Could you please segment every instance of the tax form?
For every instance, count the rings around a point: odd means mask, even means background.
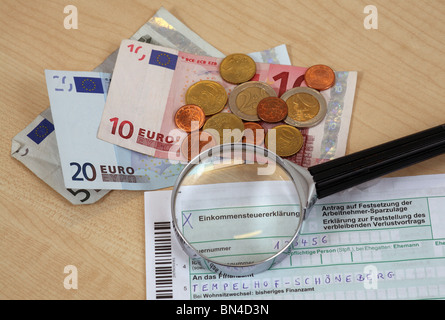
[[[181,299],[186,300],[219,299],[390,299],[443,299],[445,295],[445,175],[426,176],[390,178],[375,180],[318,201],[305,220],[299,236],[287,258],[266,272],[246,277],[221,276],[204,269],[184,253],[176,240],[171,224],[170,202],[171,190],[145,192],[146,265],[147,299]]]

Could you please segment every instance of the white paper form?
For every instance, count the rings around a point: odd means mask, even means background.
[[[221,277],[202,268],[184,253],[175,238],[171,225],[170,201],[171,191],[154,191],[145,193],[146,261],[147,299],[184,299],[189,300],[212,299],[426,299],[445,299],[445,175],[379,179],[318,201],[305,221],[298,239],[289,257],[270,270],[251,277]]]

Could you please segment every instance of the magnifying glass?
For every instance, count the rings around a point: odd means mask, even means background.
[[[445,153],[445,124],[427,130],[321,164],[306,169],[281,158],[269,150],[251,144],[227,144],[214,147],[203,152],[186,165],[175,183],[171,201],[172,221],[176,235],[182,247],[189,256],[199,261],[202,266],[214,272],[234,276],[246,276],[267,270],[282,261],[290,252],[293,243],[297,238],[305,217],[317,200],[394,171],[436,156]]]

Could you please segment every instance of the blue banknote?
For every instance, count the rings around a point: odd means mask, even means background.
[[[65,186],[67,188],[130,190],[155,190],[172,186],[184,165],[177,163],[173,163],[168,160],[155,158],[122,148],[98,139],[96,135],[102,114],[111,77],[109,73],[91,72],[79,72],[46,70],[46,79],[58,146]],[[45,128],[43,127],[32,135],[38,141],[41,135],[46,135]]]

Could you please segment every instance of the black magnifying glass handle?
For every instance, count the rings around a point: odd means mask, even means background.
[[[392,172],[445,153],[445,124],[414,134],[374,147],[317,165],[309,168],[309,171],[313,177],[316,187],[317,197],[322,198]]]

